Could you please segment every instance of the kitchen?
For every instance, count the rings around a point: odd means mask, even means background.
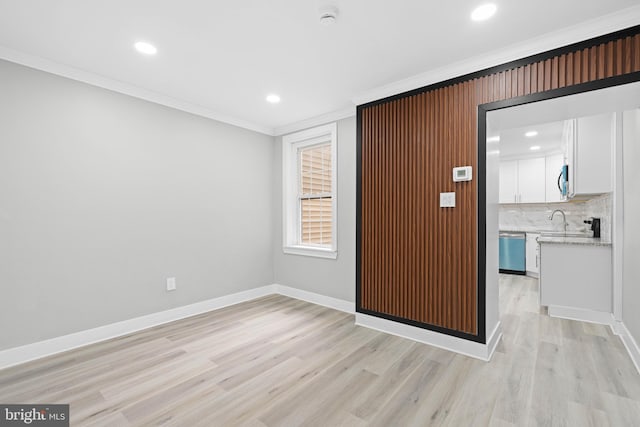
[[[621,311],[620,277],[622,268],[623,146],[638,138],[632,131],[637,116],[640,87],[637,83],[615,88],[605,89],[492,111],[488,115],[487,136],[488,177],[498,181],[498,190],[487,189],[497,199],[498,247],[498,264],[501,282],[523,280],[535,281],[538,304],[549,316],[613,325]]]

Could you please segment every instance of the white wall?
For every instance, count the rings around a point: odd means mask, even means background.
[[[623,322],[634,338],[636,342],[640,344],[640,311],[637,304],[640,300],[640,256],[640,208],[640,175],[640,139],[640,109],[624,112],[623,121],[624,197],[623,196],[624,210],[623,214],[624,220],[623,282]]]
[[[274,277],[276,283],[352,302],[355,302],[355,238],[356,216],[356,118],[352,117],[338,121],[337,151],[338,169],[337,175],[338,185],[337,193],[338,213],[338,255],[336,260],[288,254],[282,252],[282,137],[277,138],[273,157],[274,171],[273,187],[275,204],[273,221],[274,239],[273,245]]]
[[[485,179],[486,197],[486,214],[485,218],[486,224],[485,261],[486,265],[485,280],[485,307],[486,337],[488,341],[500,320],[499,305],[499,163],[500,159],[499,152],[500,142],[486,141],[486,175]],[[496,133],[492,122],[495,112],[488,112],[487,117],[487,135],[492,135]]]
[[[273,138],[0,60],[0,326],[0,350],[273,283],[272,246],[272,214]],[[177,277],[177,291],[169,293],[165,291],[165,278]],[[343,243],[342,257],[348,257],[348,244]]]

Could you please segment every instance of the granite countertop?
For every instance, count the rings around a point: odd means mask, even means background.
[[[559,229],[540,229],[539,227],[535,227],[531,226],[532,227],[510,226],[500,226],[498,231],[505,232],[522,232],[534,234],[555,233],[559,233],[563,230]],[[580,233],[585,232],[586,228],[580,229],[572,229],[566,231],[572,233]]]
[[[509,226],[505,227],[499,227],[499,231],[504,232],[519,232],[538,233],[542,233],[539,231],[540,230],[533,227],[526,227],[512,226]]]
[[[611,246],[611,242],[600,238],[586,237],[558,236],[541,236],[537,238],[538,243],[543,244],[541,243],[562,244],[588,245],[593,246]]]
[[[563,236],[561,230],[540,230],[539,228],[514,226],[505,226],[500,228],[499,232],[509,232],[535,234],[541,234],[537,239],[538,243],[565,244],[601,246],[611,246],[611,241],[599,238],[594,238],[587,235],[581,236],[576,236],[576,234],[581,234],[586,233],[581,229],[571,230],[567,230],[568,236]]]

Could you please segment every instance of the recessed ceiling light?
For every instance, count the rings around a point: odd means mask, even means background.
[[[275,94],[270,94],[266,97],[266,101],[273,104],[279,103],[281,99],[280,96],[279,96]]]
[[[529,131],[525,133],[525,136],[528,137],[534,137],[538,135],[538,132],[536,131]]]
[[[487,138],[487,142],[499,142],[500,140],[500,136],[494,136]]]
[[[157,48],[153,45],[149,43],[141,41],[134,43],[134,46],[137,51],[146,55],[155,55],[157,52]]]
[[[483,21],[488,19],[492,17],[496,13],[497,7],[494,3],[487,3],[482,5],[481,5],[474,9],[471,14],[471,19],[474,21]]]
[[[533,145],[535,146],[531,146],[530,149],[532,151],[537,151],[541,149],[541,146],[537,145]]]

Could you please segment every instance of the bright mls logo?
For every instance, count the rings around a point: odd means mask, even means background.
[[[69,427],[69,405],[57,404],[48,405],[44,404],[31,405],[27,404],[0,405],[0,426],[22,426],[27,425],[31,426],[54,427]]]

